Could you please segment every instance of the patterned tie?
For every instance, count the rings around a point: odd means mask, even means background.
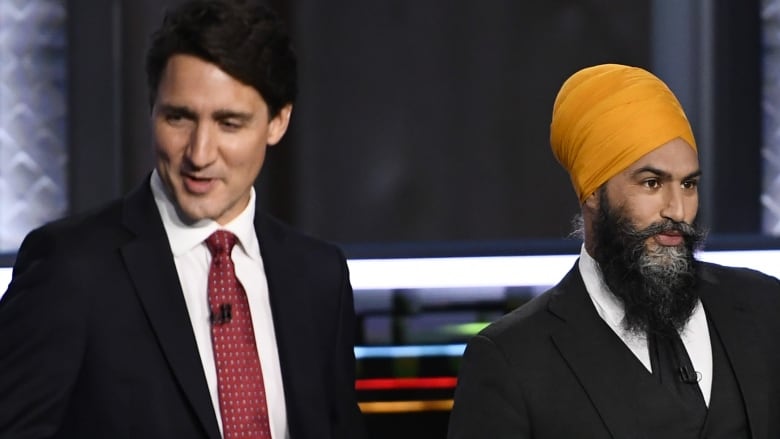
[[[237,241],[236,236],[229,232],[220,230],[208,237],[206,243],[212,255],[212,260],[208,277],[208,300],[212,318],[211,332],[217,375],[219,405],[225,439],[239,438],[271,438],[261,366],[257,350],[249,306],[245,291],[236,276],[230,253]]]

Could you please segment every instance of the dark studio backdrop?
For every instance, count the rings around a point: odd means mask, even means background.
[[[647,0],[617,3],[608,0],[464,1],[275,1],[271,2],[290,23],[300,58],[300,94],[287,138],[271,150],[258,187],[268,210],[285,220],[323,238],[349,245],[372,243],[488,242],[563,237],[578,206],[567,176],[550,154],[548,136],[551,108],[558,88],[568,75],[585,66],[609,61],[648,67],[668,82],[684,104],[697,134],[705,177],[702,198],[702,218],[716,235],[759,232],[760,138],[759,2]],[[126,192],[146,176],[152,165],[143,60],[149,33],[158,23],[165,7],[177,1],[141,0],[131,1],[69,0],[70,88],[71,210],[77,212]]]
[[[638,0],[624,3],[611,0],[531,0],[527,1],[415,0],[273,0],[272,5],[289,21],[300,59],[300,96],[294,110],[290,132],[280,145],[271,148],[257,189],[269,212],[314,235],[343,244],[351,257],[455,253],[532,252],[544,247],[579,248],[575,241],[563,241],[578,206],[567,176],[555,161],[548,144],[550,117],[555,94],[566,77],[582,67],[609,61],[646,67],[666,80],[685,106],[697,136],[704,175],[701,216],[715,241],[756,240],[760,229],[760,21],[758,0]],[[148,34],[159,24],[164,8],[177,0],[68,0],[69,75],[70,210],[77,213],[125,193],[146,177],[152,166],[147,95],[143,65]],[[370,418],[371,437],[445,437],[447,411],[412,417]]]

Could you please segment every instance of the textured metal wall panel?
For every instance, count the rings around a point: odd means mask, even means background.
[[[762,4],[762,16],[764,48],[763,69],[764,74],[763,85],[763,140],[762,155],[764,160],[763,177],[763,184],[761,198],[763,209],[763,232],[775,236],[780,236],[780,0],[764,0]]]
[[[67,208],[66,84],[66,12],[64,0],[2,0],[0,4],[0,252],[14,252],[27,232],[34,227],[64,214]]]

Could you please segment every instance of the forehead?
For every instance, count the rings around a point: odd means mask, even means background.
[[[262,97],[253,87],[243,83],[224,71],[218,66],[194,56],[182,54],[176,54],[169,58],[162,75],[158,88],[158,101],[162,100],[187,101],[187,105],[222,105],[230,103],[235,104],[264,104]]]
[[[645,170],[649,171],[653,170],[667,173],[674,177],[681,177],[690,175],[699,171],[699,164],[697,152],[686,142],[680,138],[676,138],[644,155],[638,160],[631,165],[619,175],[630,176]]]

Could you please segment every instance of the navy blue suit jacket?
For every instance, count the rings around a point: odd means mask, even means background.
[[[0,438],[219,438],[218,426],[168,240],[147,182],[128,196],[93,213],[52,223],[29,233],[18,252],[13,278],[0,304]],[[353,297],[344,256],[337,247],[305,236],[259,212],[254,222],[265,267],[281,367],[289,429],[292,438],[363,438],[363,427],[354,389],[354,316]]]

